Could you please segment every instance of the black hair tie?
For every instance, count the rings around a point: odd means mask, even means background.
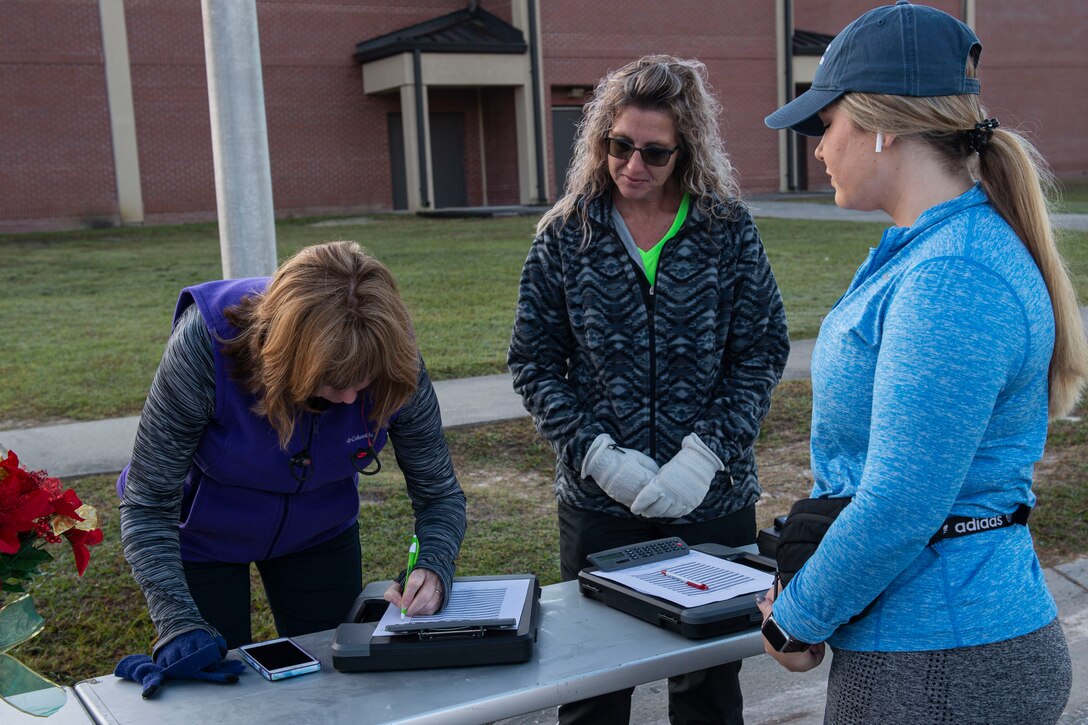
[[[967,131],[970,150],[980,154],[988,145],[993,134],[993,130],[1000,126],[999,122],[996,117],[991,119],[987,119],[975,124],[974,128]]]

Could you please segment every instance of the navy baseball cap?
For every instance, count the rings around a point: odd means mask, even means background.
[[[765,118],[766,125],[773,129],[789,128],[807,136],[822,136],[823,125],[816,114],[848,92],[857,92],[909,96],[937,96],[979,93],[979,80],[965,76],[968,58],[973,56],[977,64],[982,47],[978,38],[967,25],[944,12],[928,6],[912,4],[906,0],[898,0],[895,5],[879,7],[864,14],[841,31],[829,45],[820,61],[810,89]]]

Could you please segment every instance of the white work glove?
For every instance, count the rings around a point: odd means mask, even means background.
[[[683,438],[682,446],[675,456],[663,466],[654,478],[638,495],[630,507],[633,513],[649,518],[678,518],[686,515],[696,508],[705,497],[715,474],[724,469],[723,463],[699,438],[694,432]]]
[[[629,507],[643,489],[659,471],[659,467],[653,459],[639,451],[617,446],[609,434],[600,434],[594,439],[583,460],[581,474],[583,478],[592,478],[609,497]]]

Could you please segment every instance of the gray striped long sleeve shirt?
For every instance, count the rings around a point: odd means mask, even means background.
[[[159,632],[156,650],[180,634],[197,628],[217,633],[201,616],[186,586],[180,550],[179,525],[184,484],[205,427],[211,419],[215,408],[215,380],[213,342],[195,304],[186,310],[178,320],[153,381],[141,416],[120,510],[123,552],[146,598],[151,619]],[[443,591],[449,593],[456,559],[466,529],[466,505],[443,435],[439,406],[426,369],[421,360],[418,390],[388,428],[396,459],[403,472],[416,517],[416,530],[422,544],[418,566],[436,571],[443,583]]]

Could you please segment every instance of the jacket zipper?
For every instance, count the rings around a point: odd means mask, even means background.
[[[300,493],[305,485],[305,481],[299,481],[294,494],[281,494],[283,502],[280,519],[264,559],[270,559],[284,530],[290,500],[289,496]],[[312,444],[317,428],[319,414],[310,413],[306,443],[304,448],[311,461],[310,465],[313,466]]]
[[[654,286],[650,284],[642,268],[628,254],[628,259],[635,274],[647,314],[648,335],[649,341],[649,379],[648,383],[649,395],[648,407],[649,411],[649,457],[656,459],[657,449],[656,416],[656,340],[654,323],[656,302]]]
[[[657,456],[656,400],[656,352],[655,315],[656,299],[654,293],[654,286],[650,285],[648,289],[647,308],[649,331],[649,356],[650,360],[649,371],[649,401],[650,457],[656,460]]]
[[[647,312],[648,322],[649,352],[649,425],[650,437],[649,456],[657,460],[656,397],[656,339],[654,322],[655,318],[656,299],[654,285],[650,284],[642,268],[627,254],[628,259],[635,273]],[[618,237],[618,234],[611,225],[594,222],[604,227],[609,232]],[[659,275],[665,258],[664,248],[659,259],[657,270]],[[685,221],[685,228],[689,222]],[[622,240],[619,246],[623,246]]]
[[[314,457],[312,451],[312,445],[314,437],[317,431],[320,413],[307,413],[309,421],[306,443],[304,449],[307,453],[310,459],[310,466],[314,466]],[[294,493],[297,494],[301,492],[306,483],[307,479],[303,481],[298,481]]]

